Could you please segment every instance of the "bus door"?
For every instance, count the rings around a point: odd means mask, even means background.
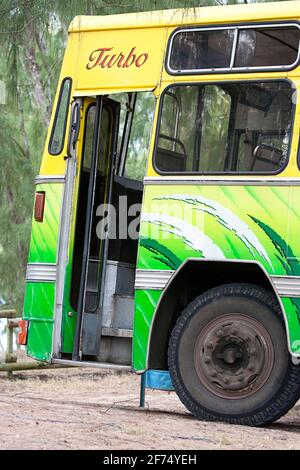
[[[107,238],[97,232],[97,225],[99,221],[97,215],[100,206],[110,203],[111,183],[113,173],[115,150],[119,117],[119,103],[105,97],[98,97],[95,101],[90,104],[86,112],[81,162],[80,169],[72,263],[71,288],[69,293],[71,306],[75,312],[76,322],[73,346],[72,361],[79,361],[86,357],[97,356],[101,337],[103,283],[106,260],[107,256],[108,242]]]

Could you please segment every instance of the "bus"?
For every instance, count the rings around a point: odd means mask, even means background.
[[[257,426],[273,422],[286,413],[300,397],[300,156],[299,149],[300,105],[300,1],[168,10],[106,16],[79,16],[72,21],[40,171],[37,177],[23,316],[19,342],[27,347],[28,355],[38,360],[56,364],[118,369],[141,374],[146,387],[175,391],[183,404],[198,419]]]

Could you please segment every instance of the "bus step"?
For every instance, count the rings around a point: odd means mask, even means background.
[[[128,365],[122,365],[113,363],[85,361],[75,361],[64,359],[54,359],[56,358],[52,359],[52,363],[54,363],[69,366],[80,367],[87,367],[103,369],[121,370],[130,372],[132,371],[132,367]]]
[[[132,338],[133,336],[133,331],[132,329],[128,329],[109,327],[102,327],[102,329],[101,334],[104,336],[119,337],[128,338]]]

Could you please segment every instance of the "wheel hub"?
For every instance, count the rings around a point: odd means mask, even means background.
[[[252,394],[264,385],[272,370],[274,359],[273,345],[267,330],[257,321],[251,317],[239,314],[224,315],[209,323],[200,333],[196,342],[194,353],[194,364],[196,372],[201,381],[210,391],[219,396],[230,399],[247,397]]]

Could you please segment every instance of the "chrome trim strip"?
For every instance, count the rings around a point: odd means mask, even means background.
[[[147,289],[160,290],[164,290],[167,284],[175,272],[176,271],[170,270],[163,271],[161,270],[139,270],[139,268],[136,272],[135,289],[140,290]],[[300,297],[300,276],[280,276],[274,275],[269,277],[273,282],[279,296],[284,297]]]
[[[278,292],[279,296],[284,297],[300,297],[300,276],[271,276],[271,278]]]
[[[212,179],[208,178],[204,179],[203,177],[189,179],[185,177],[180,177],[176,178],[172,177],[145,177],[144,180],[144,185],[201,185],[205,186],[209,185],[236,186],[271,186],[269,185],[278,186],[300,186],[300,178],[274,178],[254,179],[249,178],[245,179]]]
[[[67,160],[67,165],[64,190],[63,199],[61,206],[57,261],[58,266],[57,275],[57,279],[55,295],[54,325],[52,343],[52,356],[58,358],[61,352],[62,338],[62,325],[63,311],[64,293],[66,270],[68,259],[69,247],[71,228],[71,222],[73,195],[77,168],[77,150],[70,146],[70,156]],[[74,109],[77,104],[82,107],[82,99],[77,99],[73,102],[71,114],[73,114]],[[72,131],[71,126],[69,130],[68,143],[70,140]]]
[[[35,185],[41,184],[58,183],[65,183],[65,176],[63,175],[38,175],[35,179]]]
[[[237,47],[239,32],[238,28],[236,28],[234,33],[234,37],[232,49],[230,64],[230,69],[233,69],[234,65],[234,63],[236,56]]]
[[[135,288],[140,290],[144,289],[163,290],[174,273],[176,271],[168,270],[164,271],[160,270],[142,270],[138,269],[136,272],[135,284]]]
[[[26,282],[56,282],[57,270],[57,265],[55,264],[33,263],[27,265],[26,276]]]

